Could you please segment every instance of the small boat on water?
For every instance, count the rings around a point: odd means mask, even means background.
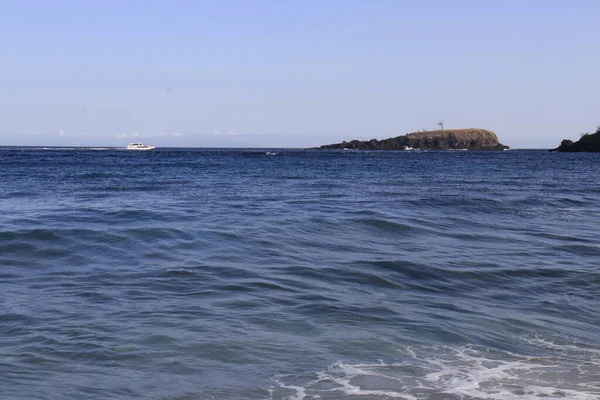
[[[147,145],[140,143],[131,143],[125,148],[128,150],[151,150],[156,149],[154,148],[156,147]]]

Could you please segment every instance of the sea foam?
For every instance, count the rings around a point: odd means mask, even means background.
[[[600,348],[574,343],[561,343],[547,339],[535,337],[522,339],[534,355],[526,355],[469,345],[449,347],[445,346],[427,347],[398,347],[398,359],[392,362],[380,360],[370,363],[355,363],[347,361],[338,361],[323,370],[312,373],[312,378],[301,382],[295,376],[280,376],[275,378],[271,399],[284,398],[299,400],[314,399],[364,399],[395,398],[411,400],[424,399],[459,399],[530,400],[560,398],[583,400],[597,400],[600,395]]]

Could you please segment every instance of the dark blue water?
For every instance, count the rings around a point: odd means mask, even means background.
[[[300,151],[165,149],[149,152],[107,150],[0,148],[0,398],[5,399],[467,399],[597,399],[600,395],[600,154],[550,154],[542,151],[470,152],[408,152]]]

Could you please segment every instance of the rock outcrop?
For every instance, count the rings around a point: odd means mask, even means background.
[[[576,142],[571,141],[566,139],[561,142],[560,146],[554,149],[548,151],[567,152],[600,152],[600,126],[594,134],[585,134]]]
[[[319,149],[340,149],[363,150],[405,150],[409,149],[432,150],[502,150],[510,148],[499,142],[497,137],[492,131],[481,129],[469,128],[471,129],[455,129],[415,132],[392,138],[381,140],[373,139],[366,141],[353,140],[349,142],[345,142],[321,146]]]

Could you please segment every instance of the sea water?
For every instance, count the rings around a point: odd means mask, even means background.
[[[466,152],[365,152],[268,149],[159,149],[147,153],[112,149],[0,148],[0,399],[447,399],[596,399],[600,398],[600,154],[553,154],[542,151]]]

